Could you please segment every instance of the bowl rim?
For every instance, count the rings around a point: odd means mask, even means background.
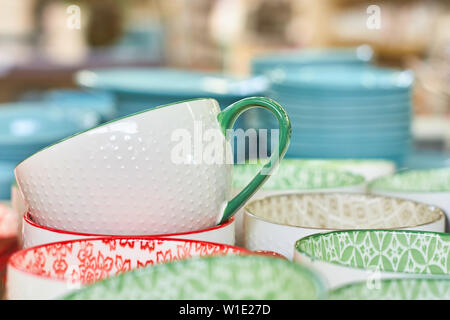
[[[368,184],[367,181],[363,175],[354,173],[347,170],[343,170],[338,168],[332,168],[317,166],[307,166],[299,167],[300,163],[296,163],[289,161],[294,158],[286,158],[286,164],[284,165],[282,160],[281,160],[277,170],[283,170],[280,168],[288,166],[293,167],[299,172],[322,172],[332,174],[336,174],[342,177],[352,178],[352,183],[348,183],[344,184],[343,181],[336,185],[316,188],[308,188],[300,189],[296,186],[294,189],[272,188],[274,189],[269,188],[265,185],[261,186],[260,191],[272,191],[305,190],[316,190],[331,189],[347,187],[354,187]],[[243,164],[233,165],[233,171],[236,170],[236,166],[240,166],[238,170],[250,170],[246,168],[249,168],[254,165],[261,166],[258,164],[245,163]],[[239,184],[233,178],[232,184],[232,188],[240,188],[245,187],[245,185]]]
[[[314,270],[305,266],[287,260],[261,255],[249,254],[251,255],[220,256],[209,256],[201,258],[197,258],[178,260],[170,263],[185,264],[193,263],[191,261],[201,261],[208,264],[217,260],[227,259],[228,260],[234,259],[239,261],[240,260],[246,259],[267,260],[264,262],[270,263],[270,265],[277,264],[285,265],[295,269],[298,273],[307,278],[313,283],[316,290],[317,299],[325,299],[328,295],[328,287],[324,278]],[[132,270],[126,273],[122,273],[113,278],[123,277],[124,277],[132,273],[141,272],[145,272],[144,268]],[[62,299],[69,297],[76,292],[68,292]],[[164,268],[164,263],[153,266],[157,268]],[[112,278],[109,278],[104,280],[107,281]],[[98,284],[98,281],[93,284],[94,285]],[[84,290],[87,288],[83,288],[80,290]]]
[[[28,211],[24,214],[23,219],[24,223],[29,225],[35,228],[43,230],[54,233],[81,236],[88,238],[107,237],[111,237],[118,238],[125,237],[130,236],[128,237],[164,238],[168,238],[176,236],[184,236],[213,231],[224,228],[230,225],[235,222],[235,217],[233,216],[223,223],[218,225],[203,229],[186,232],[149,235],[115,235],[95,234],[76,232],[72,231],[68,231],[50,227],[44,226],[32,220],[31,213]]]
[[[321,230],[327,232],[349,231],[352,230],[358,231],[367,230],[396,230],[414,227],[420,227],[437,222],[446,217],[444,210],[437,206],[427,204],[412,200],[401,198],[386,196],[361,193],[356,193],[334,192],[330,193],[324,192],[318,192],[306,193],[293,191],[289,193],[288,192],[284,193],[269,195],[250,201],[245,205],[244,210],[245,215],[255,220],[262,221],[268,224],[276,225],[284,227],[288,227],[295,228],[299,230]],[[320,227],[311,227],[291,225],[272,221],[261,217],[250,211],[247,207],[254,203],[263,201],[269,198],[276,198],[286,196],[294,196],[308,197],[320,195],[321,196],[329,197],[333,196],[362,197],[376,199],[393,199],[402,202],[410,202],[414,204],[414,206],[421,205],[431,210],[432,209],[438,213],[438,217],[431,221],[412,226],[395,227],[382,229],[377,228],[375,229],[369,229],[365,228],[361,229],[349,228],[345,229],[341,228]],[[413,230],[403,230],[406,231],[415,231]]]
[[[410,281],[426,281],[426,282],[430,281],[435,282],[435,281],[442,282],[446,282],[450,283],[450,282],[450,278],[443,275],[442,277],[438,277],[438,275],[432,276],[426,274],[422,275],[421,274],[416,277],[409,277],[389,278],[379,279],[381,284],[389,284],[397,282]],[[358,287],[366,283],[365,281],[354,281],[356,282],[351,282],[335,288],[329,291],[330,297],[335,294],[340,295],[344,291],[354,287]],[[355,299],[359,299],[359,297],[355,297]],[[340,297],[335,297],[338,298]]]
[[[117,240],[150,241],[178,242],[185,243],[200,243],[217,247],[233,249],[238,251],[243,254],[252,254],[252,251],[241,247],[219,243],[205,241],[186,239],[159,237],[125,236],[121,237],[107,236],[102,237],[85,239],[76,239],[47,243],[32,247],[27,248],[17,251],[10,256],[7,263],[7,267],[17,270],[31,276],[61,282],[67,281],[67,277],[59,278],[46,274],[38,274],[23,266],[17,260],[24,256],[28,252],[47,247],[79,242],[102,242],[105,240]],[[82,283],[84,282],[78,281]]]
[[[322,232],[309,235],[302,238],[296,241],[294,247],[294,254],[299,254],[305,256],[313,261],[317,263],[322,263],[352,269],[352,270],[369,271],[372,269],[359,266],[353,266],[345,265],[339,262],[335,261],[325,261],[316,257],[299,250],[299,244],[304,241],[310,238],[319,237],[330,234],[353,233],[357,233],[359,232],[364,233],[385,232],[393,234],[397,233],[401,233],[405,234],[407,233],[427,235],[435,237],[441,237],[441,236],[450,238],[450,233],[415,230],[382,229],[352,229],[348,230],[341,230],[326,232]],[[443,274],[427,274],[417,273],[402,271],[398,271],[378,270],[382,273],[399,274],[404,274],[406,277],[411,275],[420,277],[421,276],[426,275],[433,278],[443,278],[450,279],[449,275]]]
[[[413,189],[409,190],[401,189],[396,188],[389,185],[379,185],[385,183],[389,183],[392,178],[398,177],[402,178],[403,175],[407,175],[412,173],[427,174],[427,175],[434,174],[440,172],[448,172],[450,177],[450,167],[438,167],[440,168],[407,170],[399,172],[389,175],[377,178],[369,182],[368,187],[369,192],[380,193],[405,194],[450,194],[450,182],[448,188],[440,188],[440,190],[436,190],[433,188],[427,190]]]

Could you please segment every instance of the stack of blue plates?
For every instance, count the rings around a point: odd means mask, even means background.
[[[286,157],[335,158],[383,158],[395,160],[400,166],[411,149],[411,87],[414,79],[411,72],[388,69],[365,65],[344,66],[340,65],[315,65],[280,73],[276,79],[272,78],[269,95],[283,105],[291,118],[292,126],[292,140]]]
[[[108,121],[113,119],[117,116],[117,112],[115,108],[115,104],[113,95],[107,92],[95,91],[88,91],[65,89],[61,89],[57,90],[52,90],[44,93],[41,99],[51,105],[56,107],[69,108],[83,108],[97,112],[100,116],[102,122]]]
[[[46,103],[16,102],[18,103],[0,104],[0,198],[9,196],[12,180],[13,182],[13,170],[16,164],[39,150],[60,140],[81,131],[86,130],[95,126],[99,123],[99,115],[95,112],[89,110],[77,108],[62,108],[50,106]]]
[[[373,51],[371,47],[367,45],[362,45],[356,48],[324,48],[306,49],[291,51],[283,53],[275,53],[259,56],[252,60],[251,69],[253,75],[275,75],[282,70],[287,71],[299,67],[315,65],[357,65],[369,63],[372,59],[373,55]]]
[[[80,86],[88,88],[110,92],[114,94],[117,106],[118,116],[124,116],[154,107],[188,99],[206,97],[216,99],[223,108],[236,101],[248,96],[261,95],[267,88],[267,81],[264,77],[242,78],[234,77],[218,74],[161,68],[135,68],[131,69],[108,69],[87,71],[82,71],[77,74],[76,80]]]

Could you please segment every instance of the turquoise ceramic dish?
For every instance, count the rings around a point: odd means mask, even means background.
[[[46,93],[43,98],[44,101],[48,102],[57,107],[68,108],[81,108],[97,112],[101,117],[103,122],[111,120],[117,116],[117,112],[113,95],[107,92],[74,90],[64,90],[53,90]]]
[[[315,93],[321,95],[325,90],[329,95],[333,95],[333,89],[338,94],[345,94],[346,91],[350,91],[352,96],[366,96],[369,94],[382,94],[383,92],[396,93],[405,93],[409,91],[413,83],[414,78],[412,72],[408,71],[389,69],[362,65],[360,66],[324,66],[319,65],[304,67],[287,72],[277,80],[274,80],[271,89],[275,90],[280,87],[298,90],[306,90],[310,94]]]
[[[256,95],[265,91],[267,87],[267,83],[265,79],[260,77],[248,78],[241,78],[219,74],[162,68],[152,68],[150,69],[142,68],[119,69],[89,70],[82,71],[77,74],[76,79],[80,86],[122,93],[151,95],[163,97],[168,96],[179,98],[210,97],[214,98],[227,97],[232,97],[238,99],[243,97]]]

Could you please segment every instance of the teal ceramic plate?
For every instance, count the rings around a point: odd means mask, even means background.
[[[395,92],[406,92],[411,86],[414,79],[412,72],[408,71],[398,70],[361,65],[362,66],[324,66],[318,65],[304,67],[294,70],[290,70],[273,85],[272,88],[280,87],[301,89],[307,89],[312,94],[316,89],[318,93],[325,91],[335,90],[340,93],[342,90],[351,91],[351,95],[364,95],[368,93]]]
[[[365,282],[360,282],[347,285],[331,291],[329,298],[335,300],[450,300],[450,279],[431,279],[422,277],[415,279],[388,279],[384,280],[376,279],[370,279]]]
[[[117,276],[94,284],[71,294],[65,299],[115,299],[186,300],[214,300],[218,299],[225,300],[261,299],[265,300],[282,299],[318,299],[326,297],[325,286],[318,276],[306,268],[278,258],[258,256],[232,256],[228,257],[216,257],[197,259],[192,259],[144,268]]]
[[[242,78],[220,74],[171,69],[161,68],[139,68],[118,69],[88,70],[82,71],[77,74],[76,79],[79,85],[85,87],[122,93],[151,95],[158,96],[175,96],[178,100],[183,99],[197,97],[243,97],[257,95],[265,91],[267,87],[267,81],[264,77]]]

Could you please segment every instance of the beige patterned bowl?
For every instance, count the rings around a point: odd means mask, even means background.
[[[443,232],[445,224],[445,216],[442,210],[434,207],[412,201],[386,197],[357,194],[331,193],[326,194],[289,194],[269,196],[249,203],[245,208],[244,226],[245,230],[245,247],[252,250],[269,250],[277,252],[291,259],[296,241],[301,238],[315,233],[347,229],[404,229]]]

